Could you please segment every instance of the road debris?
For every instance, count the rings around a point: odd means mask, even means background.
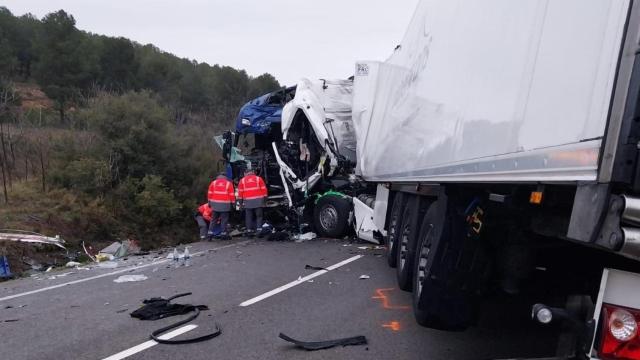
[[[97,260],[94,256],[90,254],[90,253],[87,249],[85,245],[84,240],[81,244],[84,251],[87,256],[94,262],[98,261]]]
[[[177,298],[187,296],[193,294],[189,292],[175,295],[166,299],[157,297],[144,300],[142,307],[132,312],[129,316],[143,320],[154,320],[163,319],[167,317],[178,315],[182,315],[193,312],[193,314],[187,318],[170,325],[157,330],[151,333],[150,338],[158,343],[167,344],[183,344],[199,342],[215,338],[221,334],[221,327],[216,322],[214,332],[198,337],[189,339],[173,340],[163,340],[157,337],[161,334],[190,322],[198,317],[201,310],[208,310],[207,305],[175,304],[170,301]]]
[[[96,258],[102,255],[109,255],[112,257],[108,260],[112,260],[118,258],[122,258],[129,255],[140,253],[140,248],[136,241],[132,240],[128,240],[121,242],[114,242],[101,250]]]
[[[116,268],[118,267],[118,263],[113,261],[107,261],[103,262],[98,263],[98,267],[102,268],[111,269]]]
[[[9,278],[13,276],[10,270],[9,264],[8,260],[6,256],[2,256],[1,258],[0,256],[0,278]]]
[[[278,337],[288,342],[292,343],[298,347],[311,351],[331,348],[337,346],[367,345],[367,340],[365,336],[358,336],[333,340],[309,342],[296,340],[282,333],[280,333]]]
[[[317,236],[317,234],[312,232],[306,232],[308,233],[294,235],[292,238],[293,238],[296,243],[299,243],[315,239]]]
[[[132,282],[145,281],[143,280],[149,279],[144,275],[122,275],[116,279],[112,280],[117,283]]]
[[[17,322],[21,320],[18,319],[9,319],[2,321],[6,323],[13,322]]]
[[[69,268],[76,267],[81,266],[79,265],[83,265],[81,263],[74,261],[70,261],[66,263],[65,266]]]
[[[111,261],[115,260],[115,257],[113,255],[109,254],[106,254],[100,253],[95,256],[97,262],[104,262]]]
[[[267,241],[286,241],[290,240],[291,236],[287,231],[278,231],[272,233],[267,237]]]
[[[367,275],[364,274],[360,276],[359,279],[370,279],[370,277],[371,276]]]
[[[327,268],[315,266],[307,265],[305,265],[305,269],[310,270],[321,270],[330,271]]]
[[[0,232],[0,241],[8,241],[30,243],[36,243],[43,244],[54,245],[63,249],[66,250],[64,244],[66,242],[57,235],[54,237],[48,237],[44,235],[36,233],[26,231],[18,230],[0,230],[1,231],[11,231],[9,232]]]

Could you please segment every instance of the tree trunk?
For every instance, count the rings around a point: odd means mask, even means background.
[[[6,181],[5,170],[5,166],[4,162],[0,161],[0,167],[2,171],[3,188],[4,194],[5,204],[8,204],[8,194]]]
[[[64,106],[62,103],[59,108],[60,122],[61,125],[64,124],[64,114],[65,116]]]
[[[12,189],[11,172],[7,158],[7,152],[5,143],[4,130],[3,123],[0,122],[0,142],[2,149],[3,172],[6,172],[9,185]]]
[[[24,176],[25,182],[28,181],[28,153],[29,152],[25,151],[24,166],[25,171]]]
[[[42,191],[46,193],[46,176],[44,158],[42,144],[40,144],[39,151],[39,156],[41,168],[42,187]]]

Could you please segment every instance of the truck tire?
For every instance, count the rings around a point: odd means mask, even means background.
[[[402,221],[398,235],[396,244],[397,248],[397,258],[396,262],[397,266],[396,270],[398,285],[400,289],[411,292],[413,284],[413,278],[416,244],[420,227],[419,219],[421,221],[420,210],[420,196],[411,196],[408,201],[402,216]]]
[[[348,221],[352,207],[351,201],[345,197],[337,195],[326,195],[319,199],[314,208],[314,228],[320,237],[340,238],[346,235],[348,227]]]
[[[391,212],[389,216],[389,222],[387,236],[387,262],[390,267],[395,268],[397,263],[397,249],[395,246],[397,243],[398,234],[400,230],[402,215],[406,202],[406,195],[399,192],[395,194]]]
[[[491,268],[490,258],[481,239],[469,235],[469,226],[459,208],[455,208],[451,201],[444,196],[429,208],[422,224],[418,240],[414,263],[415,275],[413,283],[413,307],[415,319],[420,325],[441,330],[458,331],[464,330],[476,321],[479,307],[479,292],[485,287]]]

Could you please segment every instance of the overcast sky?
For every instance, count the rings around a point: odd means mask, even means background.
[[[29,12],[40,18],[49,12],[62,9],[74,15],[79,29],[112,36],[123,36],[144,44],[151,43],[166,51],[201,62],[231,66],[244,69],[253,77],[269,71],[284,85],[294,84],[300,77],[317,78],[345,78],[353,74],[354,63],[358,60],[384,60],[401,40],[418,0],[387,1],[381,0],[114,0],[104,1],[82,0],[1,0],[0,6],[5,6],[17,16]]]

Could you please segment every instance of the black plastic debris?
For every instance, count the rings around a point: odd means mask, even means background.
[[[315,266],[307,265],[305,265],[305,269],[310,270],[323,270],[330,271],[327,268]]]
[[[291,235],[286,231],[278,231],[271,234],[267,237],[267,241],[289,241],[291,237]]]
[[[142,307],[132,312],[129,316],[143,320],[156,320],[178,315],[184,315],[190,313],[194,313],[187,318],[170,325],[157,330],[151,333],[150,338],[158,343],[167,344],[182,344],[193,343],[208,340],[217,337],[222,333],[219,324],[215,323],[215,330],[211,333],[198,337],[180,340],[165,340],[158,338],[161,334],[190,322],[198,317],[201,310],[208,310],[207,305],[175,304],[170,301],[177,298],[190,295],[193,293],[184,293],[178,294],[168,298],[157,297],[144,300]]]
[[[292,343],[298,347],[311,351],[326,349],[338,346],[367,345],[367,340],[365,336],[358,336],[333,340],[309,342],[296,340],[280,332],[279,337],[288,342]]]

